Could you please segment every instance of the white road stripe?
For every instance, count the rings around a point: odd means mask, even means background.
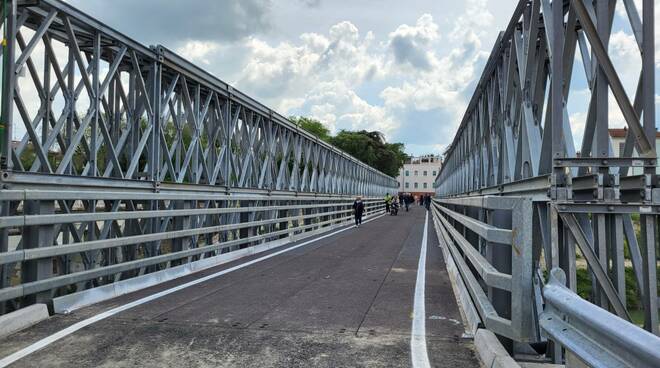
[[[74,324],[64,329],[46,337],[0,360],[0,368],[3,368],[81,329],[99,321],[106,319],[119,313],[189,287],[193,286],[246,267],[315,242],[354,228],[354,226],[347,226],[347,227],[291,247],[241,264],[172,288],[151,295],[109,310]],[[383,216],[381,215],[363,222],[366,223],[375,220]]]
[[[428,223],[428,210],[425,216],[424,227],[418,266],[415,290],[411,342],[411,354],[413,367],[422,368],[430,367],[427,349],[425,325],[426,320],[425,313],[425,276],[427,245]]]

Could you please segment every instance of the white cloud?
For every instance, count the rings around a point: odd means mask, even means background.
[[[384,107],[371,105],[357,95],[353,90],[343,83],[335,81],[336,82],[324,82],[315,87],[306,97],[305,105],[309,107],[312,117],[323,121],[331,130],[336,132],[341,129],[358,130],[377,130],[387,135],[393,131],[398,125]]]
[[[660,68],[660,7],[657,0],[655,0],[654,9],[654,28],[655,32],[654,36],[655,40],[655,62],[656,68]],[[616,11],[619,16],[628,21],[628,14],[625,7],[624,2],[617,2]],[[634,0],[635,7],[641,20],[643,15],[643,11],[642,0]]]
[[[401,25],[393,32],[389,34],[389,46],[394,54],[395,62],[402,64],[408,64],[415,68],[427,70],[431,69],[436,61],[430,45],[439,38],[438,29],[438,25],[433,21],[433,17],[429,14],[423,14],[417,21],[415,26],[410,26],[406,24]]]
[[[362,80],[376,78],[382,68],[382,60],[375,54],[370,52],[374,34],[368,33],[362,38],[357,27],[349,22],[345,21],[332,26],[326,35],[315,33],[306,33],[301,35],[297,44],[290,42],[283,42],[275,46],[256,38],[249,39],[247,45],[249,61],[239,76],[238,86],[269,100],[285,112],[297,105],[291,101],[300,101],[311,89],[325,81],[343,81],[354,86],[359,84]]]
[[[635,40],[634,36],[623,31],[618,31],[611,35],[609,46],[609,53],[613,64],[617,70],[627,93],[632,100],[636,91],[641,68],[641,57],[638,45]]]
[[[209,55],[215,52],[219,49],[219,44],[215,42],[211,41],[207,41],[189,40],[184,45],[177,49],[177,53],[192,62],[200,62],[204,64],[209,65],[211,62]]]
[[[412,105],[416,110],[426,111],[436,109],[442,109],[451,113],[453,120],[447,123],[457,126],[464,112],[466,95],[472,92],[467,90],[472,82],[478,77],[481,70],[480,66],[486,60],[488,53],[482,50],[480,39],[474,32],[463,30],[463,36],[453,49],[443,56],[437,55],[435,51],[428,51],[428,60],[432,61],[433,68],[429,70],[419,70],[420,74],[413,79],[396,86],[389,86],[382,91],[380,96],[385,101],[385,105],[393,109],[404,109]],[[456,21],[454,34],[467,21],[461,17]],[[430,50],[434,50],[434,47],[425,47]],[[476,3],[470,0],[469,4]],[[482,13],[487,13],[482,9]],[[487,14],[483,17],[488,18]]]
[[[488,0],[467,0],[465,3],[465,10],[463,14],[457,18],[453,29],[449,34],[450,39],[460,43],[467,33],[473,33],[479,36],[483,35],[490,31],[494,31],[491,28],[494,18],[487,8]]]
[[[447,120],[423,124],[441,123],[443,128],[412,137],[407,143],[418,148],[424,146],[434,150],[450,142],[451,136],[447,136],[459,123],[474,82],[479,75],[488,53],[483,51],[478,32],[462,28],[475,22],[492,23],[492,16],[484,8],[484,0],[467,1],[471,15],[459,18],[451,24],[455,39],[443,40],[451,48],[443,54],[439,54],[441,37],[440,28],[431,15],[423,14],[411,25],[402,23],[389,33],[386,42],[376,42],[373,32],[362,33],[353,22],[343,21],[331,26],[326,33],[304,33],[294,42],[282,42],[274,45],[253,36],[247,41],[248,62],[238,78],[238,87],[263,99],[284,114],[298,114],[309,115],[322,121],[333,131],[341,129],[356,129],[379,130],[391,140],[401,136],[400,131],[414,129],[414,121],[408,121],[410,114],[429,113],[428,119],[442,117]],[[437,140],[437,144],[430,145],[414,139],[428,141]],[[357,91],[370,90],[366,98]]]
[[[576,151],[580,150],[584,134],[584,130],[586,122],[587,114],[586,112],[577,112],[570,115],[569,118],[571,129],[573,134],[573,138]]]

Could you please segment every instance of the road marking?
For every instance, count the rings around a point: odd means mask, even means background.
[[[114,308],[74,324],[64,329],[42,339],[0,360],[0,368],[3,368],[77,331],[99,321],[106,319],[119,313],[162,297],[221,276],[293,250],[323,239],[330,237],[355,227],[350,225],[342,229],[336,231],[302,243],[253,260],[186,283],[131,302],[127,304]],[[385,215],[380,215],[363,222],[367,223],[375,220]]]
[[[418,265],[414,299],[413,316],[411,340],[411,355],[413,367],[425,368],[430,366],[427,349],[425,325],[426,321],[425,312],[425,276],[427,245],[428,223],[428,210],[425,216],[424,228]]]

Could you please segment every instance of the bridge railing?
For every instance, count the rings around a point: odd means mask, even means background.
[[[566,280],[564,272],[560,268],[556,268],[551,271],[548,282],[543,290],[543,294],[546,307],[543,313],[539,316],[539,321],[544,333],[571,353],[576,355],[591,367],[615,367],[648,368],[657,367],[660,360],[660,340],[656,336],[633,325],[584,300],[565,286]]]
[[[0,217],[0,228],[9,234],[10,250],[0,253],[0,263],[9,273],[11,284],[0,289],[0,302],[8,302],[14,308],[29,302],[47,302],[64,295],[122,281],[146,274],[152,274],[178,266],[219,257],[224,254],[261,245],[273,246],[320,233],[353,222],[352,196],[239,191],[230,193],[210,187],[183,188],[178,185],[164,185],[156,190],[138,182],[132,187],[76,185],[75,181],[68,186],[34,185],[27,189],[9,189],[0,191],[0,200],[15,209],[9,216]],[[365,198],[366,218],[383,212],[384,202],[379,198]],[[6,180],[20,180],[24,175],[9,175]]]
[[[476,309],[481,323],[490,330],[502,336],[518,341],[536,342],[539,338],[534,299],[533,281],[533,250],[531,242],[532,236],[532,202],[526,198],[512,197],[466,197],[460,198],[434,199],[432,209],[437,232],[442,239],[441,245],[446,248],[454,261],[471,298],[471,303]]]
[[[0,138],[0,313],[37,301],[48,301],[58,296],[156,272],[239,250],[327,230],[350,219],[349,206],[356,195],[366,196],[368,213],[381,211],[374,199],[396,190],[397,181],[297,127],[286,118],[162,46],[145,46],[60,0],[8,0],[1,19],[4,34]]]
[[[659,335],[658,302],[658,222],[660,218],[660,183],[658,171],[655,87],[654,0],[643,0],[641,10],[638,2],[605,0],[520,0],[507,27],[499,36],[454,138],[443,156],[443,166],[434,184],[439,207],[446,208],[449,200],[470,203],[489,196],[524,198],[531,202],[532,210],[526,214],[531,224],[531,240],[527,246],[531,249],[533,272],[529,279],[517,279],[511,289],[534,287],[534,296],[526,301],[535,304],[538,312],[551,310],[551,301],[545,302],[542,291],[551,270],[559,268],[566,273],[566,287],[609,315],[614,322],[616,316],[627,321],[629,329],[636,329],[634,322],[655,335]],[[615,68],[614,48],[609,47],[615,18],[618,26],[629,27],[635,47],[628,61],[639,68],[639,78],[632,80]],[[558,363],[565,361],[561,347],[567,340],[551,342],[546,356]],[[584,103],[575,103],[576,94],[586,92],[588,104],[581,120],[570,107]],[[487,209],[454,211],[485,223]],[[507,344],[514,356],[529,354],[531,344]],[[615,123],[613,111],[618,110],[622,121]],[[495,330],[504,341],[508,334]],[[448,217],[448,212],[439,209],[439,214]],[[542,327],[539,343],[545,340]],[[476,239],[470,243],[478,250]],[[509,253],[500,255],[508,260]]]

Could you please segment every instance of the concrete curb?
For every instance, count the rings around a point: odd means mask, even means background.
[[[0,338],[3,338],[17,332],[22,330],[49,318],[48,308],[47,308],[46,304],[35,304],[4,315],[0,316]]]
[[[478,353],[478,356],[485,368],[520,368],[520,366],[508,353],[504,348],[493,332],[485,329],[478,329],[475,335],[474,342],[475,347]]]

